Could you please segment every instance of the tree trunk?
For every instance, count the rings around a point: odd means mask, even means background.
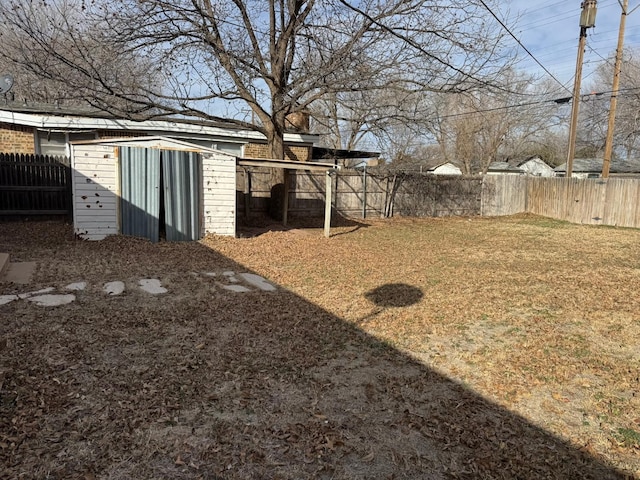
[[[270,216],[276,220],[283,220],[283,211],[285,204],[285,197],[286,189],[284,183],[286,178],[284,169],[280,168],[272,168],[270,174],[270,193],[269,212]],[[284,139],[284,128],[275,125],[267,131],[268,155],[271,159],[281,160],[285,159]],[[281,124],[284,125],[284,117]],[[274,122],[277,123],[277,118]]]

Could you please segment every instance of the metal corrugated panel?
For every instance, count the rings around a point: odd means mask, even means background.
[[[166,236],[167,241],[192,241],[197,240],[201,237],[200,218],[200,193],[201,177],[199,156],[196,152],[176,151],[162,151],[162,162],[164,185]]]
[[[160,150],[130,147],[120,147],[121,194],[121,234],[130,235],[147,238],[156,243],[159,239],[160,181]]]

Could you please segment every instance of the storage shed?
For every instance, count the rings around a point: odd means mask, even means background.
[[[180,141],[161,137],[133,138],[72,142],[71,147],[72,182],[74,231],[80,239],[99,240],[113,234],[135,235],[157,242],[162,234],[168,241],[198,240],[208,233],[234,236],[236,232],[236,157],[227,153]]]

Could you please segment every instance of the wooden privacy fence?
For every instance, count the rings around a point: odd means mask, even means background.
[[[444,176],[416,174],[383,175],[360,172],[340,172],[334,178],[332,202],[337,213],[350,217],[399,215],[406,216],[502,216],[527,212],[576,223],[640,228],[640,179],[624,178],[596,179],[547,178],[512,175],[486,175],[482,177]],[[306,172],[297,172],[290,175],[290,190],[289,205],[291,214],[299,216],[321,216],[324,209],[324,175]],[[269,172],[256,170],[249,173],[252,177],[251,213],[266,213],[269,194]],[[238,174],[240,185],[243,181],[244,173]],[[241,214],[243,202],[237,202]]]
[[[526,195],[526,211],[535,214],[582,224],[603,225],[640,228],[640,179],[631,178],[585,179],[563,178],[528,178],[527,182]]]
[[[419,174],[397,174],[385,175],[348,171],[339,173],[333,177],[332,196],[332,203],[336,212],[347,217],[374,217],[399,215],[406,216],[448,216],[453,215],[468,216],[480,214],[482,190],[482,178],[447,177]],[[321,216],[324,211],[325,174],[298,171],[289,173],[289,195],[288,204],[290,214],[294,216]],[[249,171],[244,169],[238,170],[237,190],[239,196],[237,204],[239,216],[244,218],[245,206],[248,202],[251,214],[265,214],[268,210],[270,191],[270,171],[256,168]],[[251,193],[249,199],[246,192],[246,175],[251,177]]]
[[[37,215],[70,215],[72,210],[70,163],[68,158],[35,155],[0,153],[0,217],[30,216]]]

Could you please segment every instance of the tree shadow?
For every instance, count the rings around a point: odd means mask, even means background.
[[[381,307],[406,307],[418,303],[424,296],[422,290],[416,287],[410,285],[399,283],[393,284],[386,284],[376,288],[366,293],[365,297],[374,304]]]
[[[84,272],[90,287],[72,304],[46,310],[22,300],[1,306],[0,343],[1,388],[0,393],[0,462],[7,478],[170,478],[174,479],[323,478],[346,479],[419,478],[430,479],[485,478],[623,479],[623,473],[495,403],[279,285],[271,292],[246,282],[254,272],[215,251],[215,242],[168,243],[113,236],[101,242],[76,242],[39,234],[21,244],[19,231],[3,241],[15,253],[40,263],[39,275],[48,282],[47,272],[71,275],[71,264]],[[372,290],[366,297],[380,307],[404,308],[423,299],[423,292],[409,285],[389,284]],[[136,289],[136,280],[158,277],[169,290],[165,295],[151,296]],[[101,290],[101,281],[124,280],[128,290],[120,297],[107,297]],[[243,293],[228,287],[234,285],[247,287]],[[74,279],[60,277],[58,286]]]

